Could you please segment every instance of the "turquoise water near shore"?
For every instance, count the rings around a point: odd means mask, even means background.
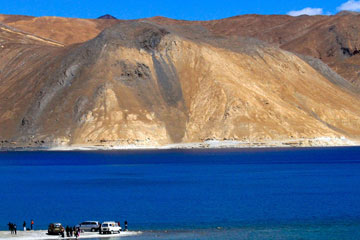
[[[88,152],[0,152],[0,229],[5,230],[8,221],[16,222],[19,227],[24,220],[34,219],[36,229],[46,229],[49,222],[60,222],[66,225],[73,225],[86,220],[114,220],[122,222],[127,219],[130,229],[145,231],[142,235],[130,239],[305,239],[360,239],[360,148],[317,148],[311,149],[202,150],[134,151]]]

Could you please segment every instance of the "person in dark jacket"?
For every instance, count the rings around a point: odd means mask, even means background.
[[[77,240],[79,236],[80,235],[79,232],[79,228],[76,228],[74,225],[74,234]]]
[[[13,233],[13,225],[10,221],[8,224],[9,228],[9,230],[11,233],[12,235]]]
[[[26,230],[26,222],[24,220],[23,224],[23,228],[25,232]]]
[[[69,235],[70,229],[69,231],[69,226],[67,225],[65,229],[66,233],[66,237],[71,237]]]
[[[65,237],[65,233],[63,232],[65,231],[63,227],[62,229],[61,227],[60,234],[63,239]]]
[[[13,226],[15,236],[17,233],[17,225],[15,224]]]
[[[128,231],[128,222],[126,220],[124,223],[124,231]]]
[[[69,227],[69,232],[71,238],[73,235],[73,228],[71,227]]]

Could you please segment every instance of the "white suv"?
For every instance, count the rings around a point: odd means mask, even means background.
[[[118,224],[113,221],[109,222],[103,222],[101,226],[101,233],[103,234],[107,233],[111,234],[116,233],[120,233],[121,229],[121,228]]]

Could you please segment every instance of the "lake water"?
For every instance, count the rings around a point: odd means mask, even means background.
[[[129,239],[264,239],[360,239],[360,148],[317,148],[315,149],[279,149],[186,151],[174,150],[164,151],[92,152],[0,152],[0,229],[5,230],[9,221],[16,222],[19,227],[24,220],[34,219],[36,229],[46,229],[49,222],[60,222],[64,225],[74,225],[85,220],[113,220],[123,222],[127,219],[130,230],[142,230],[144,234]]]

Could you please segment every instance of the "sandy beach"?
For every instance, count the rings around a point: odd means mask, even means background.
[[[136,142],[138,143],[127,144],[117,141],[108,141],[103,143],[83,144],[74,144],[70,145],[66,142],[63,142],[55,144],[42,144],[34,146],[29,146],[25,144],[12,142],[13,143],[1,144],[0,142],[0,151],[94,151],[101,150],[99,151],[116,150],[168,150],[172,149],[176,150],[199,149],[233,149],[256,148],[297,148],[320,147],[349,147],[360,146],[360,139],[351,139],[343,137],[319,137],[317,138],[302,138],[277,140],[267,139],[250,141],[248,140],[244,141],[234,140],[212,140],[212,139],[201,142],[182,143],[178,143],[163,145],[154,145],[150,143]]]
[[[10,231],[0,231],[0,239],[6,239],[27,240],[42,240],[61,239],[75,239],[75,237],[66,238],[68,237],[63,238],[59,236],[55,235],[47,235],[47,231],[45,230],[40,230],[38,231],[29,231],[25,232],[23,231],[19,231],[18,230],[17,235],[11,235]],[[114,234],[110,235],[110,234],[101,235],[98,233],[92,233],[88,232],[80,234],[80,237],[77,239],[92,239],[96,238],[123,237],[128,237],[137,235],[141,234],[141,232],[129,231],[127,232],[122,232],[119,234]]]
[[[208,140],[203,142],[171,144],[162,146],[153,146],[137,144],[129,145],[121,145],[117,142],[94,146],[90,145],[69,145],[46,147],[41,150],[47,151],[85,151],[108,150],[158,150],[181,149],[217,149],[236,148],[240,149],[245,148],[278,148],[301,147],[335,147],[356,146],[360,146],[360,142],[356,140],[352,140],[345,138],[336,138],[323,137],[319,138],[315,138],[309,139],[305,138],[297,139],[273,140],[265,140],[261,142],[257,141],[246,141],[226,140],[222,141],[214,140]]]

